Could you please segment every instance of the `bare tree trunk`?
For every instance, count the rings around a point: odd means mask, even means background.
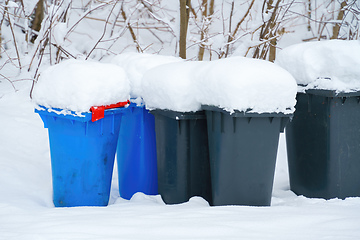
[[[344,9],[347,5],[346,0],[345,0],[341,3],[341,7],[338,14],[337,19],[339,21],[343,20],[344,14]],[[334,27],[333,28],[333,34],[331,38],[329,39],[337,39],[339,35],[341,25],[340,23],[336,23]]]
[[[31,29],[33,29],[35,31],[39,32],[41,28],[41,24],[43,20],[44,16],[44,0],[39,0],[36,6],[34,19],[33,20],[31,24]],[[34,43],[37,37],[37,34],[36,34],[32,36],[31,41],[33,43]]]
[[[215,0],[210,0],[209,9],[209,14],[207,15],[212,16],[214,13],[214,4]]]
[[[179,57],[186,59],[186,44],[187,32],[189,16],[189,10],[188,6],[190,5],[190,1],[188,0],[180,0],[180,29],[179,48]]]
[[[234,9],[234,0],[232,2],[230,14],[229,21],[229,32],[228,41],[227,39],[228,44],[226,46],[225,59],[228,55],[230,47],[230,44],[229,43],[233,40],[231,35],[232,25],[232,20]]]
[[[274,62],[276,57],[276,49],[277,39],[275,38],[271,40],[270,43],[269,56],[269,60],[270,62]],[[271,33],[270,37],[273,37]]]
[[[311,13],[312,9],[311,0],[308,0],[308,11],[307,9],[308,17],[308,23],[307,30],[310,31],[311,31]]]
[[[272,9],[272,13],[270,19],[262,25],[261,31],[260,34],[260,39],[261,41],[265,40],[265,41],[269,40],[270,41],[262,46],[257,46],[254,53],[253,58],[267,59],[266,58],[266,57],[269,52],[269,58],[268,60],[272,62],[275,60],[276,54],[276,45],[277,41],[276,36],[276,29],[278,24],[277,21],[279,7],[280,3],[283,0],[277,0],[277,1],[274,7],[273,5],[273,0],[269,0],[268,2],[264,2],[263,8],[263,12],[268,13]],[[266,10],[265,8],[265,3],[267,6]],[[260,49],[262,47],[261,51]]]
[[[206,0],[202,0],[202,4],[201,8],[202,12],[202,18],[203,26],[201,30],[201,35],[200,40],[201,42],[199,47],[198,60],[201,61],[202,61],[204,56],[205,46],[202,42],[204,40],[206,33],[208,27],[206,26],[205,25],[206,20],[207,16],[208,6],[208,1]]]

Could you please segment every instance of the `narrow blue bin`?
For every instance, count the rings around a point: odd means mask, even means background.
[[[83,116],[67,115],[58,114],[45,108],[42,110],[35,110],[40,116],[44,123],[44,127],[48,129],[51,157],[52,176],[53,186],[53,202],[56,207],[89,206],[107,206],[109,199],[111,182],[115,155],[122,114],[125,108],[120,108],[105,110],[104,118],[93,122],[91,120],[91,113],[83,113]]]
[[[132,102],[128,108],[130,110],[125,112],[122,118],[122,123],[120,130],[117,151],[118,177],[120,196],[125,199],[129,199],[137,192],[141,192],[150,195],[158,195],[157,163],[156,146],[155,123],[154,116],[147,111],[144,106],[138,106]]]

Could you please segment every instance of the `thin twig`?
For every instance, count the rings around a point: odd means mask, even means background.
[[[128,18],[126,15],[125,11],[123,7],[123,3],[121,7],[121,14],[124,20],[127,24],[127,26],[128,28],[134,43],[135,43],[137,51],[140,52],[142,52],[141,48],[137,40],[137,38],[135,34]]]
[[[18,61],[20,69],[22,68],[20,57],[19,51],[18,48],[16,39],[12,24],[10,18],[9,12],[7,11],[8,20],[10,28],[14,42],[14,45],[17,56]]]
[[[229,34],[227,42],[230,42],[232,39],[231,33],[232,25],[232,20],[234,8],[234,0],[232,2],[232,4],[230,13],[229,24],[229,31],[228,35]],[[228,55],[230,46],[228,45],[226,46],[225,59]]]
[[[247,12],[245,13],[243,17],[238,23],[235,29],[232,34],[232,39],[234,39],[236,34],[237,34],[237,32],[239,29],[241,25],[249,14],[254,4],[255,0],[252,0],[252,1],[249,7],[248,8]]]
[[[53,43],[50,44],[53,45],[53,46],[58,48],[59,50],[60,51],[64,53],[68,58],[69,56],[75,59],[76,59],[76,57],[70,53],[70,52],[66,50],[61,46],[57,45]]]
[[[18,91],[13,83],[9,78],[2,74],[0,74],[0,76],[4,78],[5,79],[10,82],[10,83],[16,92],[17,91]]]
[[[82,17],[79,18],[77,22],[76,21],[68,31],[64,38],[66,39],[72,32],[83,19],[88,15],[94,11],[107,5],[107,3],[102,3],[104,4],[101,4],[94,8],[89,10],[85,13],[84,13]]]
[[[107,27],[108,22],[109,24],[109,20],[112,14],[112,13],[116,6],[118,2],[119,1],[115,1],[115,3],[111,9],[111,10],[109,14],[105,23],[105,24],[103,32],[101,36],[94,46],[89,53],[85,59],[86,61],[89,58],[92,53],[96,48],[99,43],[101,42],[104,37],[106,33]]]

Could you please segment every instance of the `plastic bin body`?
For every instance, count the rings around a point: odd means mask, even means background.
[[[56,207],[89,206],[105,206],[108,204],[112,174],[120,124],[122,109],[115,109],[113,110],[106,110],[104,118],[94,122],[91,121],[91,113],[86,113],[85,117],[81,117],[70,115],[60,115],[53,112],[35,110],[42,118],[44,125],[48,130],[50,147],[53,189],[53,202]]]
[[[360,196],[360,112],[359,110],[360,92],[336,95],[334,91],[317,90],[313,90],[306,93],[298,93],[296,109],[293,120],[289,124],[286,129],[290,185],[292,191],[299,195],[303,195],[307,197],[323,198],[327,199],[334,198],[342,198]]]
[[[125,199],[129,199],[137,192],[142,192],[148,195],[158,195],[157,170],[156,141],[155,130],[155,123],[154,116],[147,111],[144,107],[131,104],[128,111],[125,112],[122,118],[117,149],[117,154],[118,176],[120,196]]]
[[[262,114],[236,113],[232,114],[214,107],[209,106],[205,106],[207,118],[209,142],[212,190],[213,194],[213,203],[215,206],[226,205],[270,206],[271,202],[275,166],[278,147],[279,135],[283,130],[286,124],[289,120],[289,116],[282,114]]]
[[[156,110],[151,112],[155,117],[156,138],[157,146],[158,180],[158,190],[164,202],[168,204],[174,204],[186,202],[193,196],[201,196],[212,205],[210,168],[209,163],[209,156],[207,132],[207,125],[204,112],[184,113],[169,111]]]

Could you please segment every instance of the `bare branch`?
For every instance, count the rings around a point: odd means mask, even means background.
[[[72,27],[68,30],[68,32],[65,36],[64,38],[66,39],[73,31],[84,18],[88,15],[94,11],[99,9],[107,5],[107,3],[102,3],[104,4],[101,4],[94,8],[89,10],[85,13],[84,13],[82,17],[79,18],[77,22],[74,23]]]
[[[232,26],[232,20],[234,8],[234,0],[232,2],[230,14],[229,21],[229,31],[228,35],[229,34],[227,42],[231,42],[232,40],[231,32]],[[225,59],[228,56],[229,52],[230,45],[229,44],[227,45],[226,46]]]
[[[207,31],[208,27],[206,23],[207,17],[207,9],[208,1],[206,0],[202,0],[201,11],[202,11],[202,15],[203,29],[202,27],[201,32],[200,41],[201,43],[199,47],[198,60],[201,61],[203,60],[204,55],[205,47],[203,43],[204,38],[207,33]]]
[[[102,34],[98,41],[97,42],[91,50],[85,59],[87,60],[95,49],[96,49],[97,45],[101,42],[104,37],[106,33],[107,27],[108,22],[109,24],[109,20],[112,14],[112,13],[118,2],[119,1],[115,1],[115,3],[111,9],[111,10],[109,14],[105,23],[104,29]]]
[[[123,8],[123,4],[121,7],[121,14],[125,22],[127,22],[127,26],[131,35],[131,36],[133,40],[136,45],[136,48],[138,52],[142,52],[142,50],[137,40],[137,38],[134,32],[132,27],[129,22],[125,12]]]
[[[186,59],[186,44],[187,34],[189,15],[189,10],[188,6],[189,4],[189,0],[179,0],[180,2],[180,30],[179,49],[179,56],[184,59]]]
[[[9,11],[6,11],[8,18],[9,25],[11,32],[14,42],[14,45],[17,56],[17,58],[20,69],[22,68],[20,57],[19,50],[17,45],[17,41],[15,35],[12,23],[11,24],[11,19],[9,13]]]
[[[344,0],[341,4],[341,5],[337,18],[338,21],[343,21],[344,15],[344,10],[347,5],[346,1]],[[335,24],[333,28],[333,34],[331,38],[332,39],[336,39],[338,38],[341,25],[342,24]]]
[[[8,81],[12,86],[15,91],[18,91],[13,83],[9,78],[4,75],[0,73],[0,76]]]
[[[251,0],[253,1],[251,2],[249,7],[248,8],[247,12],[245,13],[243,17],[238,23],[235,29],[232,34],[232,39],[234,39],[241,25],[249,14],[254,4],[255,0]]]

